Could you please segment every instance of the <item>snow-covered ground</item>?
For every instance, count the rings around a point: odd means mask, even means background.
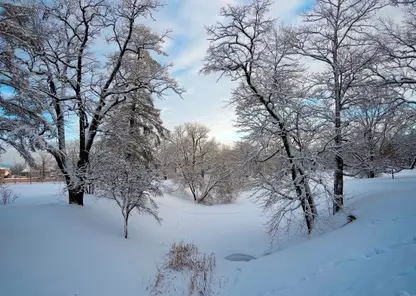
[[[310,295],[314,296],[335,295],[416,295],[416,172],[406,171],[397,175],[395,181],[387,177],[370,180],[346,180],[346,189],[348,197],[347,206],[358,218],[355,222],[322,234],[316,234],[309,238],[295,238],[278,249],[275,245],[270,249],[270,241],[265,231],[265,220],[258,206],[242,197],[236,204],[209,207],[197,205],[177,194],[164,196],[158,200],[163,221],[161,226],[147,216],[133,216],[130,223],[129,239],[122,238],[122,216],[110,201],[87,197],[85,207],[68,206],[60,184],[22,184],[9,186],[20,196],[14,204],[0,207],[0,295],[9,296],[136,296],[147,295],[146,288],[172,241],[182,240],[196,243],[202,252],[215,253],[217,260],[217,274],[228,279],[221,295],[239,296],[274,295]],[[223,258],[234,253],[247,254],[259,258],[248,262],[232,262]],[[271,255],[263,255],[271,250]]]

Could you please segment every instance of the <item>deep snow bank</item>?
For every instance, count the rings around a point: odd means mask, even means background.
[[[122,237],[122,220],[117,208],[111,202],[88,197],[84,208],[69,206],[59,184],[22,184],[10,186],[21,196],[14,204],[0,208],[0,295],[15,296],[109,296],[118,295],[129,296],[146,295],[145,289],[171,242],[175,240],[183,240],[196,243],[202,252],[216,253],[218,275],[227,277],[227,285],[223,290],[223,295],[237,296],[246,295],[367,295],[416,295],[416,172],[407,171],[398,174],[394,181],[387,177],[371,180],[346,180],[346,191],[349,198],[347,205],[359,219],[348,225],[326,233],[293,240],[271,254],[263,256],[268,250],[269,241],[264,228],[265,220],[257,206],[243,199],[232,205],[205,207],[168,194],[158,200],[163,224],[159,225],[148,216],[133,216],[130,227],[131,238],[125,241]],[[227,255],[240,253],[258,258],[247,262],[235,262],[224,259]]]

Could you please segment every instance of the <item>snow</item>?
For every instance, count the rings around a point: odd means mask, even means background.
[[[67,205],[62,185],[53,183],[35,184],[14,184],[9,186],[20,196],[14,204],[0,207],[0,295],[15,296],[102,296],[119,295],[128,296],[147,295],[146,288],[172,241],[182,240],[195,243],[202,252],[215,253],[217,260],[217,274],[227,279],[222,295],[238,296],[245,295],[300,295],[416,295],[416,171],[403,171],[393,180],[388,176],[370,180],[360,180],[350,179],[346,181],[347,207],[358,219],[343,227],[335,227],[343,216],[335,217],[325,220],[329,224],[326,232],[320,231],[309,237],[302,236],[285,240],[284,235],[278,240],[284,243],[271,245],[265,230],[266,219],[257,205],[242,197],[233,205],[207,206],[197,205],[177,192],[157,199],[163,221],[161,226],[150,217],[134,215],[131,220],[129,230],[130,238],[126,240],[122,237],[123,221],[118,209],[109,201],[87,196],[84,208]],[[233,255],[243,255],[256,258],[248,262],[227,260],[228,255],[235,259]]]

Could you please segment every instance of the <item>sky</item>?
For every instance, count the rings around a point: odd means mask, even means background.
[[[240,138],[234,126],[235,115],[232,107],[228,104],[233,86],[232,82],[224,78],[218,81],[218,76],[212,75],[206,76],[199,73],[203,63],[202,60],[208,47],[204,26],[213,24],[218,20],[220,8],[228,4],[236,4],[246,2],[248,0],[165,0],[166,5],[153,15],[155,21],[145,21],[158,32],[168,29],[173,31],[164,45],[164,50],[168,53],[168,57],[163,60],[167,63],[173,63],[171,73],[186,91],[182,98],[175,95],[169,95],[163,100],[156,102],[156,106],[162,110],[161,115],[165,126],[170,129],[177,125],[187,122],[197,122],[207,125],[211,130],[211,135],[221,142],[227,145]],[[288,23],[296,22],[299,18],[299,13],[313,6],[314,0],[275,0],[271,11],[271,15],[283,22]],[[10,148],[1,156],[0,163],[11,164],[22,161],[17,152]],[[68,136],[77,134],[75,123],[73,127],[69,127]],[[105,46],[104,42],[101,46]]]
[[[163,100],[156,102],[156,106],[162,110],[161,115],[165,126],[170,129],[177,125],[187,122],[198,122],[208,126],[211,130],[211,135],[221,142],[227,145],[240,138],[234,125],[235,119],[234,109],[228,103],[234,84],[225,78],[218,81],[219,76],[213,75],[206,76],[199,73],[203,63],[202,61],[208,47],[204,26],[214,24],[219,18],[220,8],[228,4],[236,4],[251,1],[249,0],[165,0],[166,5],[153,15],[155,21],[144,20],[149,25],[156,31],[161,32],[167,29],[172,30],[171,38],[164,43],[164,49],[168,56],[162,60],[166,63],[173,63],[171,73],[186,91],[182,99],[175,95],[168,96]],[[300,13],[309,10],[314,4],[316,0],[275,0],[270,12],[272,18],[277,18],[281,23],[292,24],[300,21]],[[5,154],[1,155],[0,162],[13,163],[22,159],[10,148]],[[78,127],[75,123],[68,127],[68,137],[76,136]],[[99,44],[97,50],[105,53],[105,42]],[[388,15],[392,17],[393,13],[389,8]]]
[[[218,76],[212,75],[206,76],[198,74],[203,65],[202,60],[208,47],[204,26],[213,24],[219,19],[218,15],[221,7],[230,4],[240,3],[245,0],[170,0],[164,8],[154,15],[156,22],[152,25],[157,30],[169,29],[173,31],[171,38],[165,45],[165,50],[169,55],[168,60],[173,63],[172,74],[186,90],[183,99],[172,96],[161,102],[157,102],[157,106],[162,109],[162,119],[168,129],[185,122],[198,122],[209,126],[211,130],[211,135],[221,142],[226,143],[231,143],[240,137],[233,125],[235,118],[234,110],[228,103],[234,83],[224,78],[218,81]],[[299,13],[313,5],[314,0],[275,0],[271,13],[273,17],[279,18],[281,22],[290,23],[299,18]]]
[[[171,129],[176,125],[186,122],[198,122],[211,127],[211,135],[221,142],[226,143],[231,143],[239,138],[237,131],[234,126],[235,115],[232,107],[228,104],[233,86],[231,82],[224,78],[217,82],[218,76],[213,75],[207,76],[198,73],[203,65],[202,61],[208,47],[204,26],[213,24],[218,20],[220,8],[228,4],[236,4],[250,1],[251,0],[167,0],[167,5],[154,15],[156,21],[151,25],[157,30],[169,29],[173,30],[172,37],[165,45],[165,51],[169,54],[168,61],[173,63],[172,74],[186,90],[182,100],[177,97],[168,97],[165,101],[157,102],[157,106],[162,109],[162,118],[167,128]],[[270,12],[272,17],[285,24],[293,24],[301,22],[300,14],[307,11],[313,7],[315,0],[275,0]],[[400,13],[400,9],[388,8],[379,15],[396,18]],[[311,71],[320,71],[321,66],[311,62],[308,66]]]

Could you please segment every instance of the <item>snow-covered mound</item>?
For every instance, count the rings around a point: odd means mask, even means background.
[[[233,296],[280,295],[310,295],[314,296],[333,295],[416,295],[416,172],[406,171],[397,175],[395,181],[386,177],[370,180],[346,180],[346,188],[348,196],[347,206],[357,216],[357,220],[345,226],[306,238],[293,239],[280,249],[274,245],[271,249],[264,225],[265,220],[256,204],[242,198],[236,204],[206,207],[176,196],[166,195],[158,200],[163,221],[160,226],[149,216],[133,216],[130,225],[130,238],[126,240],[122,237],[122,216],[111,202],[88,197],[85,207],[68,206],[60,184],[17,184],[10,187],[21,196],[14,204],[0,207],[0,295],[15,296],[130,296],[147,295],[146,288],[172,241],[182,240],[195,243],[202,252],[215,253],[217,260],[217,274],[227,279],[222,295]],[[236,254],[249,254],[257,259],[246,262],[231,261],[224,258]]]

